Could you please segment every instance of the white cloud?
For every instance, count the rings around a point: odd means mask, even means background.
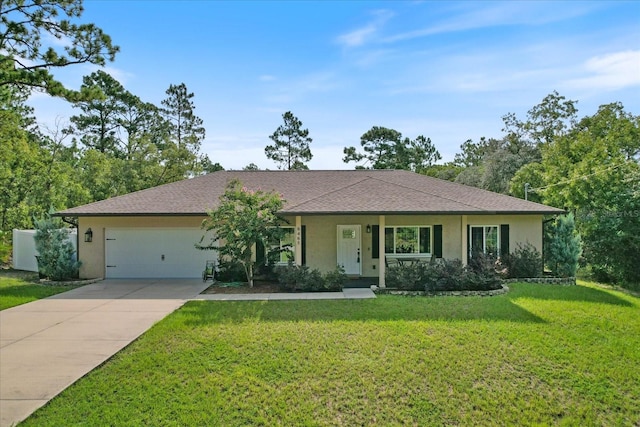
[[[302,76],[297,79],[288,80],[275,89],[276,93],[271,93],[265,96],[266,102],[270,104],[270,108],[274,104],[285,106],[284,110],[290,109],[289,105],[304,98],[311,93],[319,93],[332,91],[338,89],[342,84],[338,78],[336,73],[331,71],[322,71]]]
[[[73,42],[69,37],[63,35],[59,38],[47,32],[48,33],[44,33],[43,41],[45,45],[51,45],[61,47],[71,46]]]
[[[339,36],[335,39],[338,43],[346,47],[357,47],[363,45],[372,39],[380,30],[389,19],[393,17],[393,12],[386,10],[377,10],[371,13],[374,15],[373,21],[360,28]]]
[[[543,2],[500,2],[494,3],[490,6],[483,2],[463,2],[464,12],[456,14],[452,17],[423,28],[404,32],[385,38],[384,42],[390,43],[438,34],[463,31],[498,26],[531,25],[538,25],[565,20],[588,13],[598,6],[572,3],[570,7],[562,8],[560,4],[556,4],[552,14],[549,10],[549,3]]]
[[[109,66],[102,67],[95,65],[91,64],[87,64],[85,67],[87,74],[100,70],[110,75],[124,86],[126,87],[131,80],[135,78],[135,74],[115,67]]]
[[[276,80],[276,77],[272,75],[261,75],[260,77],[259,75],[259,80],[263,82],[268,82]]]
[[[627,87],[640,85],[640,50],[629,50],[627,51],[617,52],[590,58],[582,65],[582,71],[586,76],[568,80],[565,84],[569,87],[580,89],[604,89],[615,90]]]

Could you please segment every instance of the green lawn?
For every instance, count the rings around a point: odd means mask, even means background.
[[[10,271],[2,271],[0,274],[0,310],[2,310],[23,304],[63,292],[76,288],[79,285],[64,285],[60,286],[42,285],[38,283],[38,273],[30,273]]]
[[[374,300],[246,302],[190,302],[103,365],[79,381],[25,421],[24,425],[203,425],[222,426],[249,425],[431,425],[513,425],[638,426],[640,414],[640,298],[588,285],[569,287],[515,284],[509,294],[490,298],[470,297],[421,298],[382,296]]]

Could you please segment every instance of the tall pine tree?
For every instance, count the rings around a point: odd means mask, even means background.
[[[309,129],[302,129],[302,122],[289,111],[283,114],[284,124],[278,127],[274,133],[269,138],[275,143],[272,145],[268,145],[265,149],[266,156],[277,163],[279,169],[296,170],[305,170],[309,168],[305,163],[311,160],[312,154],[309,145],[313,140],[309,136]]]

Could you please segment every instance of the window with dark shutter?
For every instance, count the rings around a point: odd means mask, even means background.
[[[500,227],[500,255],[506,254],[510,253],[509,242],[509,224],[502,224]]]
[[[433,225],[434,239],[434,249],[433,253],[435,258],[443,258],[443,244],[442,225]]]

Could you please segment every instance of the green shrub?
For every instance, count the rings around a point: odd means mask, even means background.
[[[218,269],[215,274],[216,281],[227,283],[234,282],[246,282],[246,273],[244,267],[241,263],[236,261],[219,258]]]
[[[559,277],[574,277],[578,268],[578,264],[582,251],[582,240],[576,229],[574,217],[572,213],[559,217],[547,228],[547,238],[545,243],[546,249],[546,261],[553,274]]]
[[[469,260],[469,266],[464,267],[460,260],[432,259],[431,263],[417,263],[410,265],[402,265],[387,269],[385,276],[386,286],[401,290],[424,291],[432,292],[437,291],[484,290],[498,289],[501,285],[499,276],[495,269],[495,262],[482,254],[478,254]]]
[[[307,266],[295,266],[291,260],[287,266],[276,266],[275,271],[282,290],[289,292],[307,292],[330,291],[340,291],[348,278],[341,267],[336,268],[335,270],[324,275],[317,269],[311,269]]]
[[[499,289],[501,286],[501,280],[496,269],[496,259],[481,252],[476,252],[469,260],[466,268],[465,281],[465,290],[488,290]]]
[[[36,249],[38,253],[38,268],[41,275],[55,281],[60,281],[68,279],[73,279],[78,277],[80,263],[77,259],[76,253],[71,242],[68,240],[69,230],[62,228],[61,221],[52,219],[48,214],[42,219],[34,221],[36,229],[36,233],[34,237]]]
[[[348,278],[343,267],[337,266],[335,270],[332,271],[325,274],[324,279],[325,283],[325,287],[327,291],[342,291],[343,288],[348,279]]]
[[[386,286],[402,290],[424,290],[424,285],[426,265],[422,263],[416,263],[411,265],[400,265],[388,268],[385,274],[385,278]]]
[[[12,248],[11,239],[11,232],[7,231],[0,231],[0,265],[8,264],[11,257]]]
[[[430,263],[426,271],[426,280],[423,286],[423,290],[428,291],[455,291],[464,289],[465,271],[461,261],[457,259],[451,260],[441,259],[434,262]]]
[[[530,278],[541,277],[543,272],[542,265],[542,255],[534,246],[527,242],[525,245],[518,244],[516,250],[512,253],[503,255],[501,258],[500,263],[504,268],[504,274],[506,278]]]

